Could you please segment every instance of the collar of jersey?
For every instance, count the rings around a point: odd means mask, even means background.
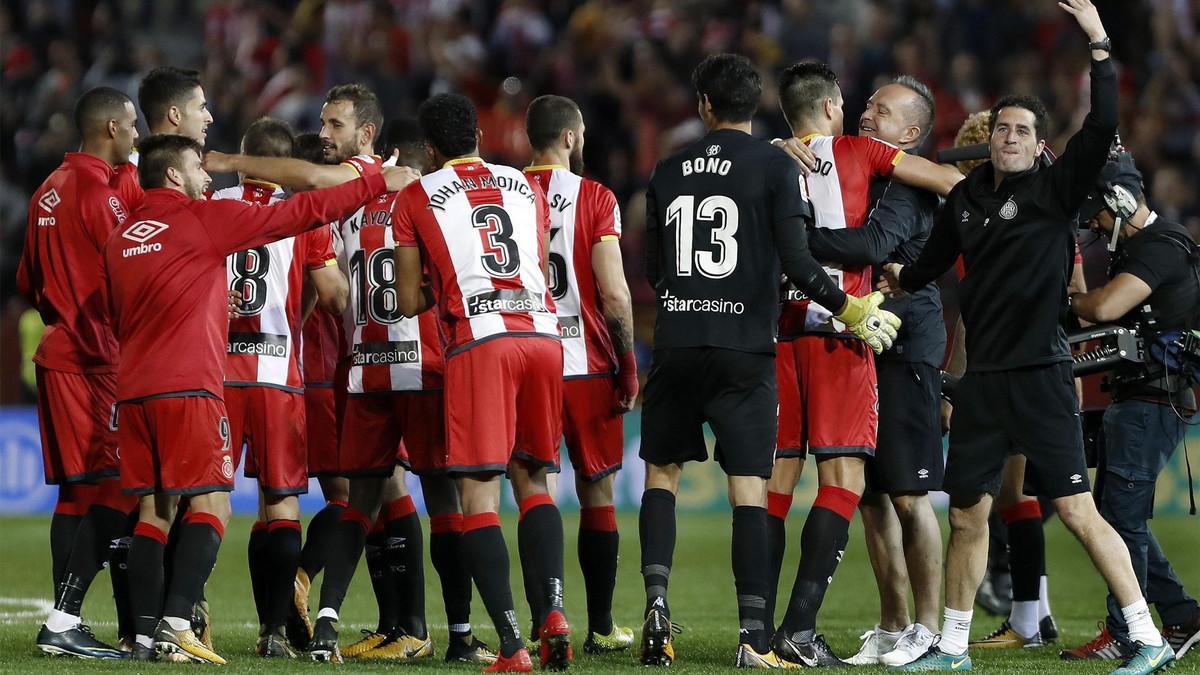
[[[65,161],[79,167],[84,167],[99,172],[108,180],[115,173],[115,168],[102,158],[92,154],[79,151],[80,152],[67,152],[64,156]]]
[[[531,165],[524,168],[524,171],[528,172],[552,170],[557,169],[563,169],[567,168],[560,164],[547,164],[543,165]]]
[[[448,160],[443,166],[443,168],[459,165],[477,163],[482,164],[483,160],[477,156],[470,157],[464,157]]]
[[[812,133],[805,136],[797,139],[802,143],[806,143],[809,141],[822,135],[818,133]]]
[[[282,189],[280,185],[269,181],[250,178],[245,178],[242,183],[256,186],[260,186],[270,188],[273,190],[278,190]]]

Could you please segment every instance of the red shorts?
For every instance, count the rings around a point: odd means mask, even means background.
[[[236,464],[244,443],[247,449],[245,464],[245,476],[257,479],[261,490],[269,495],[295,495],[307,492],[308,483],[307,466],[307,446],[304,432],[306,424],[304,395],[265,386],[253,387],[236,387],[226,386],[224,396],[229,421],[231,445]]]
[[[45,480],[47,484],[93,483],[119,475],[116,432],[111,427],[117,375],[112,373],[86,375],[46,369],[38,366],[36,372],[38,395],[37,405],[42,444]]]
[[[819,336],[804,336],[777,344],[776,367],[778,385],[779,419],[776,457],[803,457],[807,454],[874,454],[878,424],[878,395],[874,355],[865,342],[853,339]]]
[[[335,394],[332,386],[317,387],[307,386],[304,395],[307,439],[307,458],[308,472],[310,476],[330,475],[336,464],[338,448],[338,419],[335,408]]]
[[[122,488],[126,493],[142,495],[153,493],[188,495],[233,490],[235,470],[231,447],[228,419],[224,403],[214,396],[176,396],[121,403],[118,409],[118,437]]]
[[[502,472],[513,458],[549,468],[557,467],[559,442],[562,436],[562,349],[557,339],[546,337],[495,337],[447,358],[445,378],[447,456],[447,471],[451,473]]]
[[[577,474],[587,481],[595,481],[621,469],[624,449],[623,416],[617,411],[618,397],[615,380],[609,376],[596,377],[580,377],[563,380],[563,427],[565,440],[571,463]]]
[[[446,464],[443,394],[440,390],[423,391],[398,391],[348,395],[338,457],[338,465],[333,474],[347,477],[370,476],[390,476],[398,463],[418,473],[430,474],[444,472]]]

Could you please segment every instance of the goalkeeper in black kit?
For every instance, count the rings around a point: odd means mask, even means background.
[[[647,274],[659,297],[654,356],[645,392],[640,456],[648,463],[639,524],[647,603],[641,643],[641,663],[666,667],[675,659],[667,592],[675,539],[675,501],[684,462],[708,459],[701,426],[708,421],[717,439],[715,457],[727,475],[733,514],[733,562],[740,626],[736,664],[741,667],[780,667],[779,657],[770,649],[770,620],[765,611],[768,590],[766,480],[771,475],[776,435],[777,395],[774,358],[781,268],[794,285],[825,307],[840,308],[835,316],[878,352],[891,345],[900,322],[894,315],[879,308],[880,293],[857,299],[841,291],[808,252],[805,230],[814,219],[796,163],[786,153],[749,134],[762,87],[761,77],[745,57],[721,53],[705,59],[693,72],[699,113],[709,133],[657,166],[647,193]]]

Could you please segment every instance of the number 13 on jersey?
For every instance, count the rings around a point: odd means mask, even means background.
[[[666,228],[675,227],[676,257],[676,272],[678,276],[691,276],[695,268],[703,276],[715,279],[726,278],[736,269],[738,257],[738,245],[734,236],[738,229],[738,208],[736,202],[723,195],[715,195],[704,198],[697,205],[695,195],[680,195],[671,202],[667,209]],[[697,250],[695,243],[697,220],[701,224],[700,236],[707,232],[707,240],[702,244],[711,245],[711,249],[705,246]]]

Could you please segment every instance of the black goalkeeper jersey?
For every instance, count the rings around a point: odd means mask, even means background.
[[[647,192],[646,258],[648,279],[659,297],[654,348],[713,347],[773,354],[779,308],[780,267],[795,285],[825,307],[840,308],[845,304],[845,296],[808,252],[806,232],[814,217],[796,162],[779,149],[740,130],[720,128],[658,163]]]

